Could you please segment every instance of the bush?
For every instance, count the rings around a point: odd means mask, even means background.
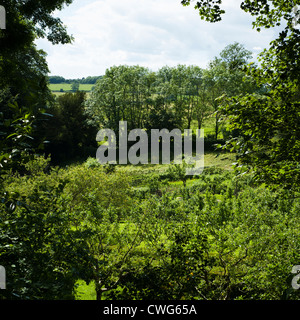
[[[13,190],[5,193],[6,197],[0,204],[0,262],[6,268],[7,276],[7,290],[1,290],[0,298],[9,299],[74,299],[74,287],[77,277],[86,278],[88,254],[88,249],[84,241],[83,234],[73,230],[71,221],[68,204],[64,201],[62,195],[66,184],[66,180],[55,175],[51,177],[41,172],[37,172],[34,176],[17,178],[14,184],[8,186]]]
[[[88,157],[88,158],[84,164],[87,168],[93,168],[100,167],[101,165],[97,159],[96,158]]]
[[[52,169],[48,174],[36,169],[41,167],[45,159],[35,159],[29,166],[36,173],[26,176],[14,176],[5,182],[6,194],[0,205],[0,262],[8,269],[8,284],[13,290],[0,292],[1,297],[32,299],[73,299],[73,286],[78,279],[82,279],[88,283],[94,279],[98,298],[125,299],[257,299],[299,299],[300,292],[291,289],[291,268],[300,263],[300,245],[298,240],[300,235],[300,203],[298,195],[282,190],[271,192],[263,187],[252,186],[252,175],[247,175],[233,179],[232,173],[211,167],[190,186],[173,190],[167,189],[157,197],[162,185],[159,174],[144,175],[140,180],[135,179],[134,188],[129,175],[120,170],[107,174],[103,167],[73,166],[66,169]]]
[[[50,168],[50,166],[51,158],[38,155],[35,155],[33,158],[28,161],[27,160],[24,164],[25,169],[27,172],[27,174],[36,175],[38,175],[42,173],[46,173]]]
[[[54,168],[47,174],[40,170],[45,164],[45,159],[38,157],[26,166],[35,174],[24,176],[16,176],[5,184],[6,196],[0,204],[0,256],[1,264],[5,266],[8,276],[7,286],[10,290],[0,292],[0,297],[12,299],[74,299],[74,286],[78,278],[90,282],[94,256],[91,253],[89,247],[93,238],[94,226],[102,227],[105,219],[107,219],[103,231],[109,230],[108,225],[112,222],[117,225],[128,210],[130,202],[130,179],[124,174],[116,172],[108,175],[105,171],[98,168],[88,168],[84,166],[75,166],[64,169]],[[113,242],[118,241],[113,236]]]
[[[134,271],[128,273],[119,283],[119,288],[108,292],[108,298],[127,299],[255,299],[298,299],[300,293],[291,289],[291,278],[290,273],[293,265],[298,265],[300,260],[299,233],[299,223],[300,207],[299,200],[291,200],[262,188],[255,189],[246,185],[240,193],[233,195],[235,184],[228,182],[226,191],[221,196],[212,194],[209,187],[202,196],[197,190],[189,199],[170,199],[165,196],[158,202],[152,202],[149,198],[142,206],[153,220],[146,223],[145,232],[141,236],[148,251],[146,262]]]

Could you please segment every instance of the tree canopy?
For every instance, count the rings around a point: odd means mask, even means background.
[[[282,26],[282,31],[277,38],[270,43],[270,47],[264,50],[259,57],[260,63],[259,67],[248,66],[246,73],[254,78],[258,86],[265,88],[264,92],[252,94],[245,94],[232,97],[225,96],[218,101],[222,106],[222,114],[228,117],[231,130],[239,130],[239,137],[234,137],[228,141],[225,147],[237,152],[238,159],[237,168],[239,172],[244,172],[250,169],[254,169],[258,181],[265,182],[271,186],[281,185],[291,189],[298,188],[300,180],[300,170],[299,161],[300,155],[299,142],[300,132],[299,128],[300,120],[299,79],[300,57],[300,32],[295,21],[299,20],[299,14],[294,10],[295,6],[300,4],[300,1],[285,1],[281,0],[273,1],[252,1],[248,0],[241,2],[240,8],[254,16],[253,27],[259,31],[263,28],[270,28],[276,26]],[[198,1],[195,6],[202,18],[210,22],[218,22],[225,11],[221,9],[221,1]],[[191,1],[183,0],[182,5],[189,5]]]
[[[42,38],[46,38],[53,44],[63,43],[68,43],[72,41],[72,37],[67,33],[66,28],[60,18],[54,17],[52,13],[56,10],[60,10],[64,7],[62,6],[71,4],[73,0],[52,0],[54,1],[39,0],[35,1],[31,0],[24,1],[18,0],[4,0],[0,3],[6,8],[7,22],[6,30],[0,30],[0,38],[1,52],[8,50],[15,50],[22,47],[32,41],[37,37]]]
[[[171,130],[175,128],[190,129],[194,126],[193,121],[197,122],[198,129],[202,128],[203,122],[205,118],[215,113],[215,136],[217,140],[221,127],[220,120],[216,98],[224,94],[231,96],[242,93],[253,93],[259,89],[249,74],[248,77],[243,69],[252,57],[250,51],[246,50],[244,46],[238,43],[228,45],[220,54],[220,57],[215,57],[210,63],[206,70],[194,65],[178,65],[174,67],[165,66],[155,72],[140,66],[115,66],[107,69],[105,75],[97,83],[95,89],[86,104],[86,109],[92,121],[101,127],[112,129],[118,133],[119,121],[127,121],[129,130],[136,128],[155,129],[161,129],[165,128]]]
[[[66,28],[60,19],[53,17],[53,11],[62,9],[65,4],[70,4],[73,0],[59,0],[49,1],[41,0],[37,1],[5,0],[0,4],[6,8],[6,29],[0,31],[0,85],[1,89],[0,96],[0,102],[1,110],[0,117],[1,151],[0,158],[1,172],[13,159],[12,155],[19,155],[21,151],[25,149],[28,151],[31,145],[40,146],[40,138],[32,140],[35,128],[43,119],[43,114],[52,102],[51,93],[49,89],[46,77],[49,71],[46,61],[46,53],[41,50],[37,50],[34,40],[40,37],[46,37],[52,44],[64,43],[68,43],[72,41],[72,37],[67,34]]]

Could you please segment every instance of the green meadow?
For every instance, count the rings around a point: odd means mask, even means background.
[[[60,83],[58,84],[49,84],[49,87],[51,91],[56,93],[57,92],[72,92],[71,84],[65,83]],[[80,84],[79,86],[79,90],[81,91],[90,92],[95,85],[91,84]]]

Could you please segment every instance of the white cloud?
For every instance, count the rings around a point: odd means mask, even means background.
[[[251,51],[266,47],[274,37],[274,31],[269,30],[258,33],[251,26],[251,17],[241,11],[237,0],[229,0],[224,3],[226,13],[220,23],[211,24],[201,20],[196,10],[192,7],[183,7],[179,0],[87,0],[83,1],[75,0],[73,4],[57,14],[68,27],[68,31],[75,36],[75,42],[71,45],[63,45],[53,46],[45,40],[37,40],[38,47],[48,52],[48,62],[51,74],[58,74],[70,78],[104,74],[105,70],[113,65],[126,64],[130,65],[139,64],[155,70],[165,65],[188,64],[195,64],[203,67],[227,45],[236,41],[242,43]]]

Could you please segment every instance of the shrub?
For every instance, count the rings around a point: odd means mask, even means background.
[[[84,241],[83,234],[73,230],[67,204],[62,197],[63,190],[67,182],[63,178],[55,182],[42,172],[39,176],[19,178],[13,192],[6,192],[6,197],[0,204],[0,262],[6,268],[7,276],[7,290],[1,290],[0,298],[13,299],[73,299],[76,278],[80,277],[84,279],[87,271],[86,264],[88,257],[87,247]],[[17,184],[22,196],[16,190]]]
[[[88,158],[84,164],[87,168],[91,168],[100,167],[101,165],[97,159],[96,158],[88,157]]]
[[[28,174],[35,175],[37,175],[41,173],[45,173],[50,167],[50,161],[51,161],[50,157],[47,157],[36,155],[30,160],[25,162],[24,165],[25,168]]]

